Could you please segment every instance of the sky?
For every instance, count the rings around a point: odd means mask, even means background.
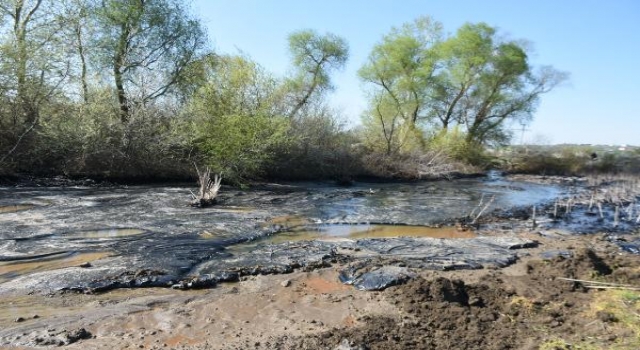
[[[357,125],[366,106],[363,87],[357,75],[372,49],[390,29],[426,15],[442,23],[446,32],[453,33],[465,22],[483,22],[499,28],[501,34],[513,39],[526,39],[534,44],[530,60],[533,65],[550,65],[571,75],[571,80],[542,97],[532,123],[515,133],[514,143],[560,144],[564,143],[585,144],[640,145],[640,0],[447,0],[237,0],[193,0],[192,7],[207,29],[214,50],[220,53],[247,55],[274,74],[283,75],[290,72],[291,67],[286,38],[292,32],[303,29],[313,29],[321,33],[331,32],[344,38],[350,44],[350,58],[345,68],[332,76],[335,89],[331,97],[332,104],[341,110],[348,125]]]

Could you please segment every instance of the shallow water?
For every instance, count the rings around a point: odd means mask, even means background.
[[[109,228],[111,229],[94,230],[75,232],[67,233],[60,236],[60,237],[67,238],[94,239],[114,239],[138,235],[145,233],[145,231],[141,229],[129,228]]]
[[[67,253],[40,258],[5,262],[0,262],[0,282],[12,279],[21,276],[33,273],[77,266],[93,261],[102,259],[111,255],[109,252],[90,252],[86,253]]]
[[[459,229],[455,227],[443,227],[439,228],[422,226],[400,225],[356,224],[354,225],[337,224],[335,225],[326,225],[304,226],[272,236],[264,240],[267,243],[278,243],[282,242],[319,239],[350,239],[373,238],[412,237],[422,237],[454,239],[461,238],[472,238],[478,236],[471,231]]]
[[[188,205],[192,188],[176,186],[151,186],[96,188],[2,188],[0,194],[0,227],[0,260],[28,259],[49,261],[47,254],[82,254],[99,251],[108,251],[119,257],[103,272],[113,274],[142,269],[151,269],[174,275],[182,275],[205,261],[228,255],[224,247],[268,238],[267,243],[309,239],[350,239],[405,236],[447,238],[470,238],[474,233],[459,231],[454,228],[428,228],[441,221],[499,208],[528,205],[552,200],[561,193],[561,187],[488,178],[430,182],[377,184],[360,183],[350,188],[337,187],[326,183],[298,183],[266,186],[246,191],[223,188],[219,206],[203,209],[193,208]],[[47,263],[37,266],[37,271],[57,268],[61,265]],[[26,267],[19,274],[30,273]]]

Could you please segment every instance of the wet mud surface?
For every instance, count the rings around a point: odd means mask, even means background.
[[[590,289],[588,281],[640,286],[639,258],[635,255],[622,253],[601,235],[560,240],[541,237],[537,247],[520,250],[518,262],[506,268],[450,271],[414,270],[412,278],[401,285],[391,286],[382,291],[363,292],[339,282],[340,272],[350,266],[338,264],[310,271],[297,270],[289,274],[244,277],[238,282],[211,289],[181,291],[172,289],[120,289],[98,294],[55,294],[45,298],[38,295],[5,296],[0,301],[0,344],[14,346],[18,349],[38,348],[46,344],[63,344],[70,349],[148,348],[153,349],[395,349],[554,349],[560,346],[590,349],[637,349],[639,337],[633,325],[619,309],[630,310],[631,317],[640,310],[640,292]],[[558,255],[542,258],[551,248],[570,253],[568,257]],[[585,282],[568,281],[563,278],[579,279]],[[75,339],[80,334],[88,337]]]
[[[508,208],[518,205],[538,203],[553,199],[563,190],[558,186],[500,180],[467,179],[411,184],[367,184],[346,188],[310,183],[287,185],[265,185],[246,191],[225,188],[217,206],[205,210],[188,207],[190,187],[114,187],[0,188],[0,207],[5,208],[0,216],[0,261],[12,263],[12,270],[1,274],[0,292],[48,292],[62,290],[95,291],[124,287],[207,287],[223,281],[236,279],[244,274],[288,272],[301,266],[326,266],[329,260],[340,259],[337,243],[321,243],[312,251],[289,249],[286,242],[327,238],[358,240],[379,237],[411,236],[463,238],[474,237],[475,233],[452,229],[435,229],[427,227],[468,215],[483,201],[493,208]],[[88,259],[74,267],[61,268],[54,256],[84,255]],[[253,254],[227,248],[256,240],[262,243]],[[286,252],[271,263],[273,250]],[[107,258],[98,259],[88,254],[108,254]],[[36,269],[28,270],[36,260],[42,260]],[[272,248],[279,240],[284,246]],[[268,237],[275,241],[259,241]]]
[[[625,341],[633,348],[631,331],[582,305],[594,301],[597,295],[582,284],[557,278],[580,278],[637,286],[640,281],[638,182],[620,184],[613,181],[594,185],[581,180],[527,178],[516,181],[489,178],[410,184],[375,184],[341,188],[320,184],[267,185],[244,191],[227,189],[216,207],[201,210],[188,207],[189,187],[25,188],[0,188],[0,208],[0,226],[0,345],[31,347],[56,346],[101,348],[274,349],[442,349],[460,346],[471,349],[536,349],[559,340],[607,347]],[[579,338],[577,329],[590,329],[596,338]],[[597,329],[615,330],[612,337]]]

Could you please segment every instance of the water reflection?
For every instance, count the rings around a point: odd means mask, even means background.
[[[67,254],[59,255],[52,257],[40,258],[36,259],[7,262],[0,262],[0,283],[20,276],[38,272],[53,270],[76,266],[92,261],[102,259],[111,255],[109,252],[100,252],[76,253],[72,252]]]
[[[101,239],[112,239],[125,237],[137,235],[147,232],[144,230],[132,228],[110,228],[108,229],[92,230],[86,231],[76,232],[64,234],[63,237],[68,238]]]

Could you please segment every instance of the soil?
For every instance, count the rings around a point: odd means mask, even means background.
[[[586,288],[587,283],[567,281],[558,278],[570,278],[640,285],[639,256],[621,252],[617,246],[606,241],[602,235],[575,236],[552,240],[529,232],[522,237],[539,240],[539,246],[522,251],[518,262],[506,268],[456,271],[424,271],[406,284],[392,287],[380,292],[359,291],[338,281],[339,264],[313,271],[296,271],[290,274],[246,277],[237,283],[223,284],[214,289],[182,291],[167,289],[122,289],[100,294],[55,293],[48,296],[24,295],[4,296],[0,301],[0,343],[18,349],[57,345],[64,345],[70,349],[174,348],[179,349],[534,349],[560,338],[566,344],[585,344],[598,349],[637,344],[637,335],[618,325],[615,315],[602,311],[594,312],[591,304],[603,291]],[[539,258],[543,252],[563,252],[545,260]],[[544,349],[570,349],[569,345]]]

